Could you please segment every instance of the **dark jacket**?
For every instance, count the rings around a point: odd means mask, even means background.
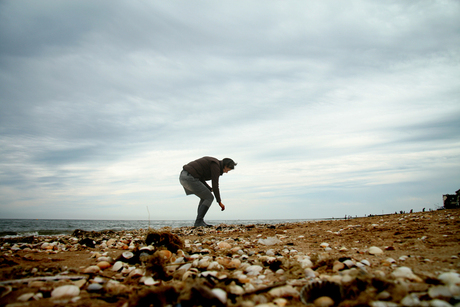
[[[212,183],[212,190],[218,203],[222,202],[221,201],[219,187],[219,178],[223,173],[223,166],[222,162],[215,158],[206,156],[191,162],[183,166],[183,169],[190,173],[193,177],[199,179],[206,186],[211,190],[211,187],[205,182],[211,179]]]

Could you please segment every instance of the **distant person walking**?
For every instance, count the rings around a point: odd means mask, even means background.
[[[202,226],[208,227],[213,226],[204,222],[204,218],[215,197],[222,211],[226,209],[221,200],[219,188],[219,178],[223,173],[227,173],[232,170],[238,164],[229,158],[224,158],[222,161],[215,158],[206,156],[184,165],[179,178],[181,184],[184,188],[186,195],[194,194],[200,198],[200,201],[198,207],[196,220],[194,224],[195,227]],[[212,188],[205,182],[211,180]],[[214,196],[210,193],[213,192]]]

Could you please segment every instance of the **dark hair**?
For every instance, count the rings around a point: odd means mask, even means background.
[[[227,167],[231,169],[235,169],[233,168],[238,164],[236,163],[231,159],[229,158],[224,158],[223,161],[223,167]]]

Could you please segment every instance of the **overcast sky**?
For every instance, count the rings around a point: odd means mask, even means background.
[[[223,213],[215,202],[205,220],[272,219],[307,219],[390,213],[442,206],[442,194],[454,194],[460,186],[460,1],[454,1],[134,1],[32,1],[2,0],[0,6],[0,218],[118,219],[195,219],[198,200],[195,195],[186,196],[178,178],[183,165],[202,156],[234,159],[238,164],[234,170],[220,177],[221,197],[227,208]]]

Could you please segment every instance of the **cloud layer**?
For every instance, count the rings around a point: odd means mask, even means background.
[[[208,219],[319,218],[427,209],[442,205],[442,194],[453,193],[459,188],[460,158],[460,4],[456,1],[381,2],[365,1],[342,2],[266,1],[235,2],[231,1],[153,1],[149,2],[99,1],[64,2],[60,1],[2,1],[0,8],[0,217],[8,218],[148,219],[148,209],[151,219],[194,219],[198,200],[193,196],[186,197],[178,181],[181,166],[201,156],[230,157],[239,163],[235,170],[221,177],[221,196],[228,209],[221,213],[215,205],[208,214]]]

